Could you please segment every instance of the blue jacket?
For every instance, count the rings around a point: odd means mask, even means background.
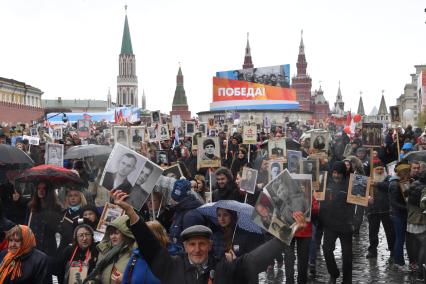
[[[134,249],[124,272],[122,280],[122,284],[160,284],[160,281],[155,277],[147,263],[142,257],[138,249]]]

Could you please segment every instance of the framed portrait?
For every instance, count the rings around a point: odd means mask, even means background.
[[[23,139],[26,140],[28,140],[28,144],[30,145],[34,145],[36,146],[40,145],[40,139],[39,137],[35,137],[24,135],[23,134]],[[6,141],[3,142],[6,143]]]
[[[318,182],[319,178],[319,160],[317,159],[309,159],[305,160],[301,160],[303,161],[300,163],[300,173],[302,174],[311,175],[312,177],[312,181],[315,185]]]
[[[169,164],[167,152],[166,150],[157,150],[156,152],[156,156],[157,164],[161,166],[162,165],[167,165]]]
[[[53,136],[52,134],[53,139],[57,140],[61,140],[62,138],[62,126],[55,126],[53,129]]]
[[[273,139],[269,139],[268,142],[268,154],[270,158],[283,159],[285,158],[286,154],[286,139],[284,138],[277,138]]]
[[[271,220],[271,224],[268,230],[268,232],[283,242],[288,245],[290,245],[295,232],[294,225],[288,224],[287,224],[281,220],[280,219],[277,215],[277,214],[274,209],[274,212]]]
[[[328,171],[321,171],[319,175],[319,179],[317,183],[315,184],[313,184],[314,192],[313,190],[313,195],[318,201],[322,201],[325,200],[325,195],[327,184]]]
[[[201,138],[202,137],[202,133],[200,132],[196,132],[192,137],[192,149],[198,149],[198,138]]]
[[[395,176],[396,174],[395,168],[397,163],[397,161],[393,161],[393,162],[386,164],[387,174],[391,176]]]
[[[103,136],[106,138],[104,139],[109,139],[111,138],[111,134],[112,132],[110,128],[107,128],[103,129]]]
[[[209,128],[211,129],[208,129],[209,134],[207,135],[210,137],[214,137],[218,136],[218,130],[214,128]]]
[[[161,124],[161,119],[160,110],[155,111],[151,112],[151,120],[153,125],[160,124]]]
[[[113,129],[114,140],[114,144],[120,144],[126,146],[130,145],[129,144],[128,137],[128,128],[125,126],[114,126]]]
[[[240,190],[246,191],[247,192],[251,194],[254,194],[256,186],[257,177],[258,171],[254,169],[246,167],[244,167],[242,173],[241,181],[240,186]]]
[[[274,210],[274,206],[273,206],[271,198],[264,192],[261,192],[253,210],[252,217],[253,222],[265,230],[268,231],[271,224]]]
[[[202,137],[198,138],[198,142],[197,167],[200,168],[221,167],[220,146],[219,141],[219,137]]]
[[[83,119],[85,120],[78,120],[77,123],[77,128],[78,134],[80,138],[88,138],[90,134],[90,130],[91,120]]]
[[[37,128],[33,127],[35,128],[31,128],[30,131],[30,136],[34,137],[38,137],[39,136]]]
[[[184,138],[184,133],[185,135],[184,131],[184,128],[182,127],[178,127],[180,128],[177,128],[179,140],[183,140]]]
[[[169,130],[168,129],[168,125],[166,124],[162,125],[161,124],[158,128],[159,133],[158,136],[159,136],[161,141],[165,140],[169,140],[170,138]]]
[[[200,122],[198,125],[198,131],[202,133],[203,137],[206,137],[208,132],[207,133],[208,128],[208,124],[205,122]]]
[[[45,154],[45,164],[58,166],[63,167],[64,146],[63,144],[46,143]]]
[[[329,133],[326,131],[315,131],[311,132],[310,142],[311,142],[310,148],[316,151],[323,151],[327,152],[328,151],[329,143]]]
[[[105,234],[107,226],[116,219],[124,214],[124,210],[120,207],[118,205],[112,204],[107,202],[105,205],[97,227],[96,230]]]
[[[371,180],[369,177],[361,175],[351,174],[350,176],[347,197],[347,203],[355,204],[358,205],[366,207],[368,206],[369,194]]]
[[[243,128],[243,144],[256,144],[257,142],[257,126],[249,125],[244,125]]]
[[[181,169],[179,164],[178,164],[171,166],[167,168],[163,171],[163,176],[170,177],[177,179],[179,179],[183,176],[184,176]]]
[[[399,110],[399,106],[391,106],[389,107],[391,116],[391,122],[401,122],[401,119]]]
[[[159,141],[159,131],[157,131],[156,127],[149,127],[147,128],[148,134],[148,138],[149,142],[155,142]]]
[[[363,123],[362,126],[362,139],[363,147],[380,147],[382,143],[382,129],[383,125],[380,123]]]
[[[287,153],[287,169],[288,169],[290,173],[300,173],[300,164],[302,160],[302,152],[300,151],[288,150]]]
[[[180,115],[172,115],[172,129],[174,128],[181,127],[181,119]]]
[[[216,124],[214,118],[209,118],[208,121],[208,128],[215,128]]]
[[[194,135],[195,131],[195,123],[190,121],[186,121],[185,124],[185,137],[192,137]]]
[[[271,181],[275,179],[283,170],[283,162],[280,160],[270,160],[268,166],[269,164],[268,171],[268,181]]]
[[[129,143],[132,149],[139,149],[141,148],[141,144],[145,139],[144,134],[145,136],[145,128],[141,126],[131,126],[130,128],[130,132],[129,141],[132,143]]]
[[[309,174],[291,174],[291,177],[295,180],[298,185],[298,188],[303,192],[305,196],[305,200],[306,204],[304,206],[306,207],[306,211],[304,211],[304,214],[307,221],[311,221],[311,211],[312,203],[313,191],[313,187],[312,176]]]

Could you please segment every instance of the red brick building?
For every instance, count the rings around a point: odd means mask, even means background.
[[[180,115],[181,120],[190,120],[191,118],[191,113],[188,109],[188,106],[187,99],[184,87],[184,80],[181,68],[180,66],[178,72],[176,79],[177,83],[172,105],[172,110],[170,113],[171,116],[176,115]]]
[[[30,106],[19,104],[7,102],[0,102],[0,123],[3,124],[7,123],[7,124],[12,126],[18,123],[26,123],[31,124],[33,120],[38,120],[44,116],[44,112],[43,108]]]

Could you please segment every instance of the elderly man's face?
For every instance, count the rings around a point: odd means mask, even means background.
[[[118,170],[118,174],[122,176],[126,176],[130,174],[134,169],[136,164],[136,160],[130,157],[124,156],[123,156],[120,161],[119,163]]]
[[[211,249],[212,245],[210,240],[204,237],[192,237],[184,242],[184,245],[185,251],[188,255],[188,257],[191,263],[198,265],[202,264],[206,262],[208,258],[208,254]]]

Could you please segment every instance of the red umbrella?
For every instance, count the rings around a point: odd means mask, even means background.
[[[44,182],[57,185],[61,185],[80,186],[83,184],[83,181],[76,172],[59,166],[53,165],[41,165],[26,170],[14,180],[17,182],[26,182],[33,183]]]

